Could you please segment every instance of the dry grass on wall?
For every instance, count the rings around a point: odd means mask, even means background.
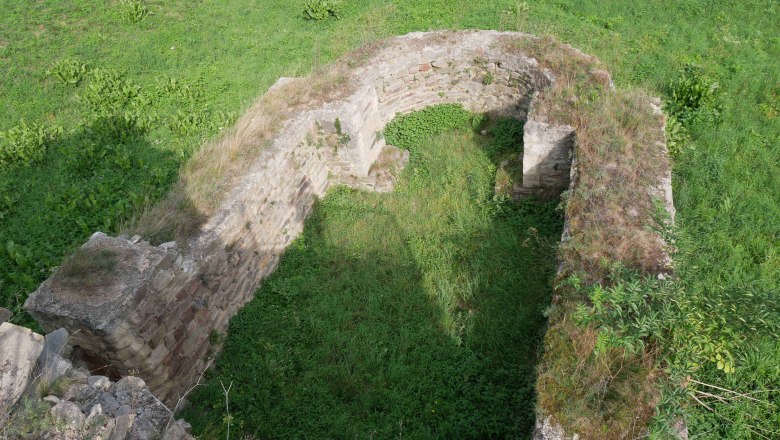
[[[569,196],[566,212],[572,239],[562,245],[562,259],[572,272],[585,272],[592,281],[603,281],[617,263],[645,274],[658,274],[666,269],[666,245],[658,231],[661,227],[657,205],[652,190],[659,185],[659,176],[664,176],[670,165],[663,149],[663,117],[654,113],[649,96],[639,91],[620,91],[613,93],[605,93],[582,105],[574,124],[577,134],[577,157],[579,173],[577,184]]]
[[[129,230],[149,239],[154,244],[176,239],[183,241],[194,236],[209,217],[215,213],[230,190],[255,162],[261,151],[268,147],[290,118],[305,109],[313,107],[327,99],[332,100],[346,96],[351,91],[345,64],[341,63],[315,72],[305,78],[294,78],[272,89],[258,100],[235,124],[231,129],[217,139],[204,144],[181,170],[179,180],[163,200],[146,210]],[[365,57],[364,50],[355,53],[354,57]]]
[[[565,274],[579,273],[586,283],[605,283],[616,265],[632,268],[643,273],[657,273],[665,268],[664,243],[657,231],[655,205],[649,190],[657,184],[657,178],[668,164],[659,152],[662,121],[653,112],[646,95],[638,92],[603,92],[573,112],[572,124],[577,130],[577,156],[579,175],[566,204],[566,213],[571,239],[562,244],[559,251]],[[593,328],[579,326],[572,320],[573,312],[584,299],[578,292],[558,286],[558,303],[554,306],[545,340],[545,353],[540,364],[537,386],[540,407],[548,414],[554,414],[562,425],[586,438],[632,438],[643,431],[654,414],[658,400],[657,379],[660,372],[655,369],[655,357],[651,349],[635,356],[617,348],[596,356],[594,349],[597,333]]]
[[[664,244],[657,232],[659,226],[656,205],[652,193],[659,183],[659,176],[665,175],[670,166],[664,145],[663,116],[655,112],[649,94],[639,90],[612,90],[611,79],[600,60],[550,38],[528,38],[504,39],[504,47],[535,58],[556,76],[555,84],[540,94],[535,104],[536,113],[546,122],[573,126],[577,135],[575,152],[578,172],[571,193],[567,195],[566,216],[572,239],[563,245],[561,258],[571,272],[585,272],[593,282],[603,281],[615,263],[646,273],[659,273],[666,264]]]
[[[592,327],[575,324],[573,316],[577,306],[585,300],[580,293],[562,283],[566,276],[576,274],[586,283],[608,283],[615,267],[626,267],[644,274],[655,274],[666,269],[667,261],[665,243],[658,232],[660,228],[657,201],[652,198],[660,177],[667,173],[670,165],[665,151],[663,116],[654,111],[651,98],[644,92],[636,90],[613,90],[610,77],[598,60],[552,39],[505,39],[504,46],[535,58],[556,76],[556,84],[538,95],[535,110],[546,122],[573,126],[576,132],[575,158],[577,165],[571,192],[565,195],[567,225],[571,234],[558,251],[563,265],[544,343],[545,351],[539,366],[537,383],[538,407],[544,415],[554,414],[556,420],[569,432],[577,432],[584,438],[612,439],[631,438],[642,434],[653,416],[659,397],[657,386],[659,375],[652,346],[637,356],[619,349],[611,349],[597,356],[594,351],[599,332]]]

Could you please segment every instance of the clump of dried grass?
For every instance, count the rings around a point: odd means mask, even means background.
[[[65,259],[58,272],[61,282],[68,285],[75,285],[85,291],[88,291],[96,287],[108,284],[113,277],[115,269],[119,262],[120,255],[116,250],[107,248],[84,248],[82,247]]]
[[[566,209],[567,219],[573,238],[562,247],[562,258],[572,271],[587,273],[590,281],[603,281],[616,262],[645,274],[654,274],[665,270],[665,243],[657,232],[659,225],[652,190],[669,168],[668,160],[663,152],[663,117],[654,113],[648,95],[635,91],[606,93],[580,108],[577,120],[572,121],[577,133],[577,157],[579,173],[577,184],[570,196]]]

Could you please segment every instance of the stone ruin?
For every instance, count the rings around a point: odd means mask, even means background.
[[[173,404],[199,379],[212,353],[211,334],[225,332],[230,318],[251,299],[263,280],[275,270],[286,247],[300,234],[316,200],[324,196],[330,186],[342,184],[381,192],[393,186],[372,166],[381,157],[404,158],[381,138],[382,128],[397,115],[441,103],[460,103],[469,111],[512,117],[525,121],[522,185],[516,183],[512,194],[555,196],[569,188],[575,135],[573,127],[552,123],[538,108],[537,96],[556,81],[555,75],[536,59],[505,50],[507,38],[534,38],[523,34],[483,31],[415,33],[390,39],[349,71],[347,80],[353,87],[348,95],[303,110],[288,120],[211,217],[190,240],[153,246],[138,236],[112,237],[96,232],[81,250],[116,258],[116,266],[106,278],[79,283],[58,272],[43,283],[24,305],[47,332],[62,328],[69,330],[75,358],[114,380],[132,374],[143,379],[162,401]],[[282,79],[267,94],[283,93],[286,79]],[[670,207],[671,188],[664,193]]]
[[[85,369],[76,367],[67,359],[69,336],[65,329],[59,329],[44,336],[6,321],[13,316],[8,310],[0,308],[0,439],[98,440],[150,439],[171,440],[191,440],[188,424],[182,420],[175,420],[174,412],[152,394],[141,377],[127,376],[114,383],[103,375],[93,375]]]

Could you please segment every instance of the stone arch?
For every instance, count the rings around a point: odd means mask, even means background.
[[[526,119],[524,139],[523,191],[558,194],[569,186],[574,129],[568,125],[551,123],[540,109],[539,94],[557,80],[537,58],[508,49],[507,41],[518,39],[535,41],[533,36],[489,31],[454,32],[415,33],[389,40],[358,61],[346,74],[350,92],[303,107],[292,115],[226,196],[220,207],[187,242],[153,245],[137,237],[111,237],[98,232],[79,250],[88,258],[109,250],[118,261],[114,271],[102,282],[85,290],[86,284],[54,273],[27,301],[24,307],[48,330],[67,327],[84,361],[114,376],[138,374],[162,400],[173,402],[195,381],[205,367],[212,331],[224,331],[230,318],[249,301],[264,278],[274,271],[285,248],[300,232],[316,198],[322,197],[330,186],[338,184],[377,188],[369,170],[386,146],[379,132],[395,115],[441,103],[459,103],[469,110]],[[283,98],[288,86],[307,79],[281,79],[267,94]]]

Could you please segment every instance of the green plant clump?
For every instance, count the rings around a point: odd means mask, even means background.
[[[706,76],[699,68],[689,65],[684,68],[676,80],[670,85],[665,108],[668,114],[674,117],[683,125],[690,125],[696,123],[702,123],[713,124],[719,122],[723,107],[720,97],[719,84]]]
[[[149,14],[149,10],[144,0],[120,0],[119,5],[119,12],[122,19],[131,23],[137,23],[141,21]]]
[[[27,166],[40,161],[44,158],[47,148],[62,132],[61,127],[52,127],[34,124],[28,125],[25,121],[21,121],[19,124],[5,131],[0,131],[0,168],[7,167],[13,165],[20,165]]]
[[[302,12],[304,19],[318,21],[327,19],[331,17],[339,19],[341,14],[341,0],[306,0],[304,3]]]
[[[420,146],[419,139],[453,130],[459,128],[469,126],[471,120],[482,118],[466,111],[461,105],[453,104],[440,104],[412,113],[401,115],[386,125],[383,135],[387,143],[403,149],[408,149],[412,154],[416,154],[416,148]]]
[[[84,78],[88,70],[86,65],[78,60],[71,58],[67,58],[57,61],[47,72],[47,74],[53,77],[63,85],[77,86]]]

